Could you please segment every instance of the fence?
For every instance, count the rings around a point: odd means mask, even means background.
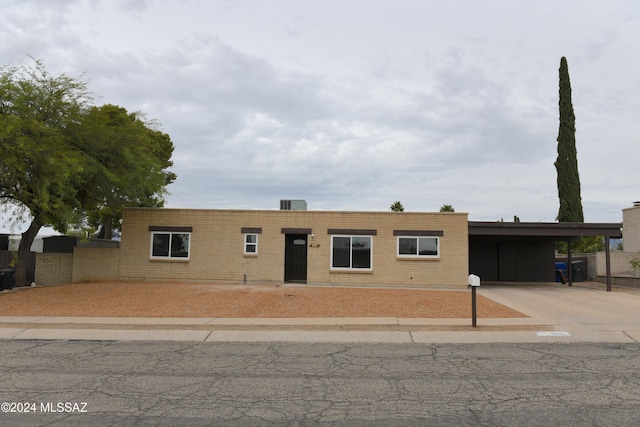
[[[37,253],[37,263],[38,267],[36,270],[35,281],[37,285],[49,285],[71,283],[72,279],[73,261],[73,254],[69,253]]]
[[[119,248],[103,248],[75,247],[73,253],[37,253],[36,285],[49,285],[93,281],[117,281],[119,268]]]
[[[635,258],[640,259],[640,253],[636,252],[612,252],[610,260],[612,280],[612,284],[616,285],[635,286],[640,286],[640,274],[635,272],[631,266],[631,261]],[[598,281],[604,282],[606,273],[606,259],[604,253],[598,253],[597,256]]]
[[[27,260],[27,272],[26,277],[29,284],[35,280],[36,262],[36,253],[31,251]],[[17,253],[13,251],[4,250],[0,250],[0,268],[9,268],[13,258]]]
[[[95,281],[119,281],[119,259],[120,255],[119,248],[97,247],[76,247],[73,255],[72,278],[72,282]]]

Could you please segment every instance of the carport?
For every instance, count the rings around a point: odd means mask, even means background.
[[[469,272],[480,276],[484,281],[507,282],[555,282],[555,241],[577,242],[584,236],[601,236],[605,238],[607,291],[611,291],[610,246],[610,238],[622,238],[622,223],[556,223],[524,222],[489,222],[469,221]],[[571,265],[572,257],[571,248],[569,244],[568,265]],[[572,285],[571,269],[569,269],[568,284]]]

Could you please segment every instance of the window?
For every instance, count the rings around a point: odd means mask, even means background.
[[[403,236],[398,238],[397,253],[398,257],[416,257],[439,258],[439,238],[434,236],[424,237]]]
[[[353,269],[372,270],[372,236],[358,236],[332,236],[331,265],[331,269]]]
[[[191,233],[152,232],[152,239],[151,258],[160,259],[178,259],[189,260],[190,240]]]
[[[253,255],[258,253],[258,234],[245,234],[244,249],[244,254],[248,254]]]

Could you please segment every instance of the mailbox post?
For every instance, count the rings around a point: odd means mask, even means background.
[[[480,278],[476,275],[470,274],[468,278],[468,284],[470,288],[471,286],[472,292],[472,327],[476,328],[477,324],[477,320],[476,299],[476,290],[480,285]]]

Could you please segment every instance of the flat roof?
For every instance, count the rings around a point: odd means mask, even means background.
[[[578,223],[574,222],[556,223],[530,222],[493,222],[469,221],[469,236],[512,236],[547,237],[557,239],[586,236],[604,236],[612,238],[622,238],[622,223]]]

